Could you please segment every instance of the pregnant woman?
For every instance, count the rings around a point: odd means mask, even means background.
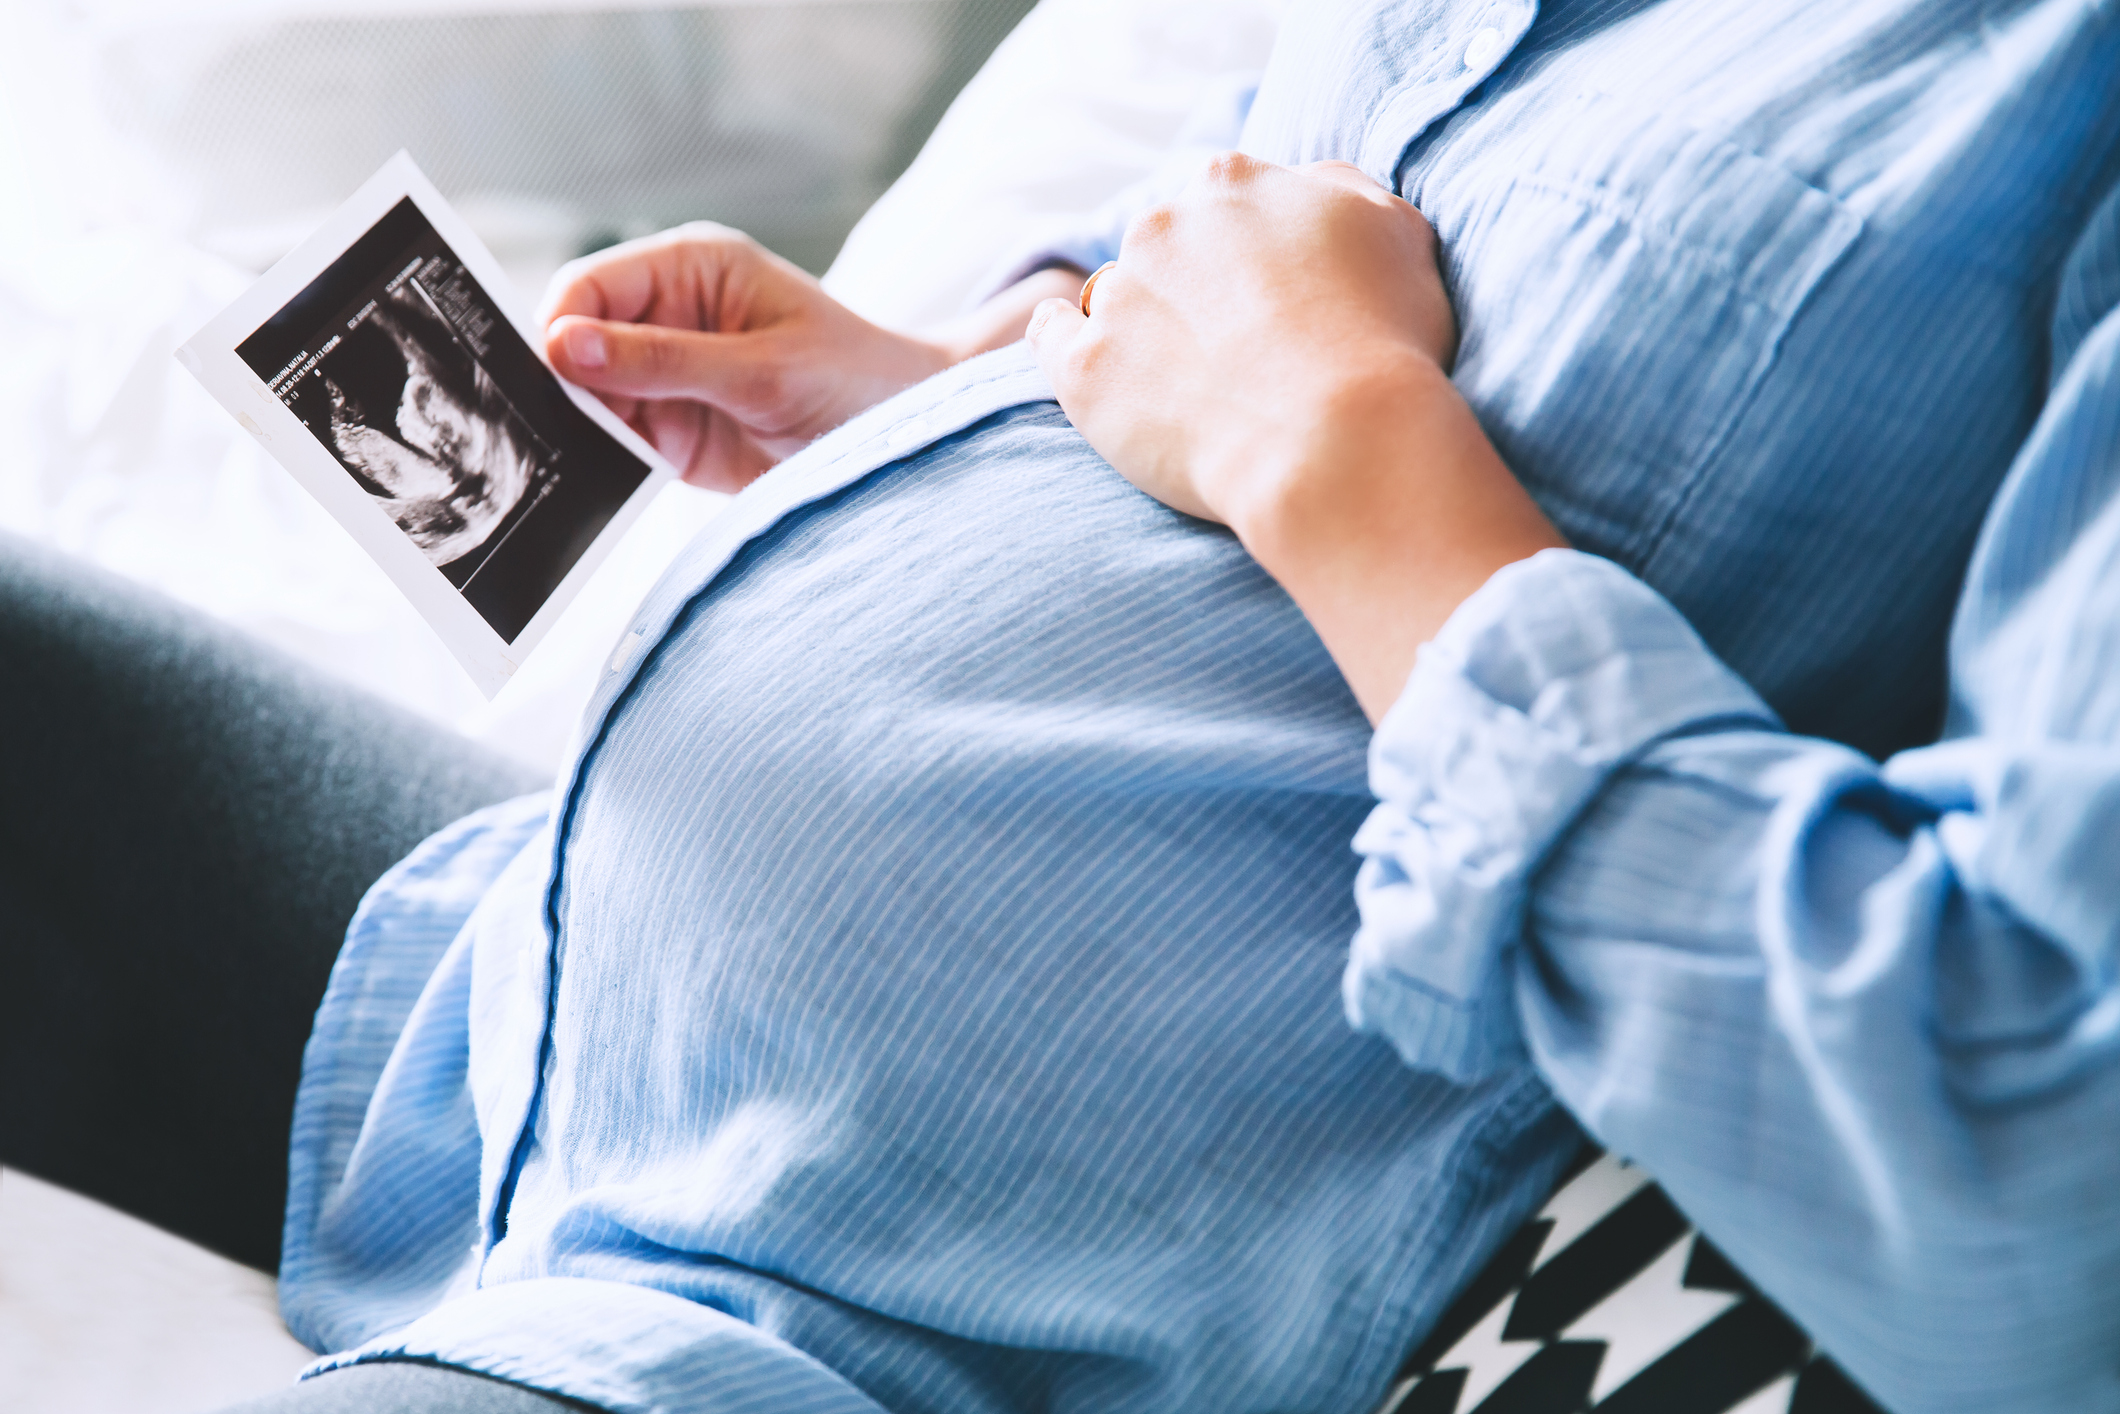
[[[699,230],[605,253],[562,276],[550,350],[705,482],[752,484],[644,603],[598,689],[560,790],[517,798],[505,772],[27,551],[8,568],[7,902],[4,1157],[280,1270],[290,1326],[330,1360],[271,1408],[958,1411],[1367,1410],[1481,1263],[1549,1191],[1581,1140],[1496,994],[1528,883],[1540,845],[1620,758],[1669,734],[1773,721],[1882,754],[1935,733],[1951,602],[1982,511],[2089,329],[2119,297],[2120,17],[2089,4],[1422,4],[1363,2],[1292,13],[1242,137],[1252,159],[1223,161],[1184,201],[1144,212],[1083,317],[1046,303],[1027,347],[1001,348],[1042,296],[1080,281],[1048,268],[948,335],[917,341],[865,326],[743,241]],[[2012,1306],[1977,1326],[1961,1287],[1923,1308],[1878,1275],[1927,1230],[1892,1207],[1838,1250],[1792,1224],[1785,1243],[1816,1258],[1773,1289],[1891,1406],[2116,1408],[2107,1324],[1998,1357],[2048,1305],[2012,1266]],[[1678,620],[1643,653],[1600,653],[1594,614],[1560,644],[1629,681],[1677,686],[1625,721],[1597,718],[1601,689],[1503,657],[1481,700],[1408,676],[1416,644],[1463,649],[1458,602],[1545,552],[1646,580],[1734,670],[1659,680],[1652,666],[1706,653]],[[1761,1193],[1843,1191],[1803,1178],[1845,1158],[1785,1112],[1756,1048],[1707,1066],[1753,1106],[1721,1117]],[[1661,1017],[1580,1039],[1613,1087],[1715,1050]],[[1893,1197],[1932,1155],[1884,1144],[1859,1153],[1854,1192]],[[1513,752],[1520,720],[1574,732],[1575,754]],[[2023,1250],[2007,1223],[1962,1229],[1979,1261]],[[1535,597],[1478,631],[1540,644]],[[275,1185],[302,1035],[284,1218]],[[1346,504],[1392,535],[1345,535]]]

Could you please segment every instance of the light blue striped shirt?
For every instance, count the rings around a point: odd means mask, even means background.
[[[1951,721],[1940,742],[1877,761],[1840,745],[1791,735],[1658,594],[1605,559],[1553,550],[1500,572],[1430,643],[1372,747],[1372,776],[1382,803],[1360,832],[1362,920],[1346,979],[1350,1014],[1393,1041],[1410,1065],[1476,1082],[1535,1063],[1587,1128],[1646,1165],[1705,1231],[1894,1409],[2089,1410],[2120,1409],[2120,861],[2120,194],[2107,200],[2062,286],[2050,399],[1983,528],[1953,627]]]
[[[1302,616],[1229,537],[1136,495],[1073,434],[1021,348],[967,363],[859,417],[757,482],[677,563],[638,614],[639,646],[605,677],[560,793],[487,810],[427,841],[363,902],[319,1015],[296,1112],[282,1295],[294,1331],[333,1359],[435,1358],[627,1411],[1363,1411],[1483,1257],[1541,1200],[1584,1124],[1639,1160],[1851,1370],[1896,1409],[2118,1409],[2108,1147],[2119,737],[2100,656],[2120,625],[2114,395],[2120,376],[2120,14],[2094,4],[1436,2],[1295,7],[1246,125],[1244,145],[1277,161],[1344,155],[1422,204],[1440,231],[1465,339],[1456,379],[1497,444],[1577,546],[1506,571],[1453,619],[1374,740]],[[1889,762],[1781,734],[1778,724],[1884,751],[1916,744],[1939,720],[1949,613],[1984,505],[2016,461],[1956,626],[1956,741]]]

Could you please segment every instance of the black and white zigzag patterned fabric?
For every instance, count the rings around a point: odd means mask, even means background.
[[[1378,1414],[1883,1414],[1793,1323],[1751,1286],[1688,1222],[1641,1169],[1588,1152],[1542,1211],[1503,1248],[1405,1365]]]

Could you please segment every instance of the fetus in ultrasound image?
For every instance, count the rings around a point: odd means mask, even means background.
[[[323,272],[239,345],[237,353],[407,538],[503,639],[512,643],[649,473],[649,466],[582,411],[412,201],[405,199],[379,220]]]
[[[330,443],[342,462],[432,563],[444,567],[480,550],[541,477],[550,474],[552,457],[497,384],[441,317],[415,274],[385,294],[312,374],[326,393]]]

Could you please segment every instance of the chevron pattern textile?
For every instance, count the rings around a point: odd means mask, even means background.
[[[1686,1219],[1640,1168],[1588,1148],[1545,1207],[1506,1244],[1407,1362],[1376,1414],[1885,1414],[1792,1322],[1754,1288]]]

